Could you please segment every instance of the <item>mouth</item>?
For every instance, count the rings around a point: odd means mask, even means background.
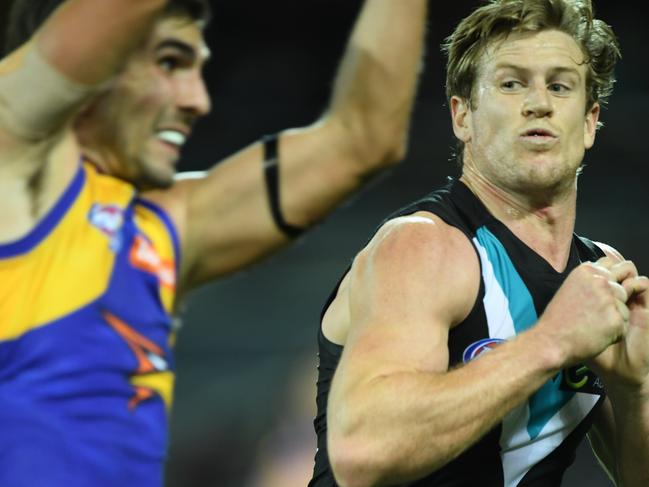
[[[179,130],[171,129],[165,129],[157,132],[156,134],[156,138],[163,143],[168,146],[172,147],[174,150],[179,151],[185,143],[188,137],[188,134]]]
[[[521,134],[522,137],[536,137],[545,138],[543,137],[552,138],[557,138],[556,134],[548,129],[540,128],[533,128],[526,131]]]
[[[535,146],[545,146],[554,144],[558,140],[558,136],[553,132],[547,129],[543,128],[533,128],[521,133],[520,136],[524,143],[529,144]]]

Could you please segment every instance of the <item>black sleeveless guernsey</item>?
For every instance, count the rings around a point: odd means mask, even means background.
[[[434,192],[390,216],[387,220],[419,211],[429,211],[463,232],[473,245],[481,264],[481,282],[478,296],[472,310],[466,319],[450,331],[448,341],[450,368],[465,363],[500,343],[533,326],[570,271],[583,261],[593,261],[603,256],[602,250],[589,240],[575,235],[572,241],[568,265],[564,272],[558,273],[542,258],[511,233],[507,227],[492,216],[482,204],[463,183],[454,180],[446,188]],[[574,460],[576,448],[590,427],[592,412],[602,403],[604,391],[600,380],[584,367],[574,367],[560,373],[545,384],[521,406],[511,411],[501,423],[453,461],[422,479],[400,486],[405,487],[559,487],[565,470]],[[321,327],[318,334],[319,354],[319,374],[317,386],[317,415],[314,421],[318,442],[313,478],[308,487],[331,487],[336,485],[329,463],[326,440],[326,403],[332,379],[343,349],[323,336]],[[322,316],[336,295],[337,286],[324,308]]]

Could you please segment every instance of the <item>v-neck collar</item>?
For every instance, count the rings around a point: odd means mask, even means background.
[[[491,213],[477,196],[461,180],[454,180],[451,184],[451,199],[460,211],[466,215],[473,215],[472,220],[476,230],[480,227],[485,226],[502,242],[516,267],[520,269],[525,269],[526,274],[547,278],[563,280],[580,262],[579,252],[575,241],[577,237],[574,233],[570,244],[570,251],[568,261],[564,270],[559,273],[548,261],[515,235],[503,222],[499,220]]]

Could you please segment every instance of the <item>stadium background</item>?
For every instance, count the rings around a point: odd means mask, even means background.
[[[290,249],[248,270],[198,290],[188,299],[177,347],[178,382],[171,430],[172,440],[166,487],[305,487],[315,448],[315,437],[312,431],[316,354],[316,333],[321,305],[354,254],[360,249],[376,225],[389,212],[440,185],[458,172],[450,156],[454,143],[443,91],[444,71],[439,45],[458,21],[480,2],[473,0],[430,3],[428,46],[412,125],[408,157],[403,164],[377,179],[371,186]],[[214,56],[205,73],[213,100],[213,113],[201,123],[186,149],[181,170],[203,169],[267,133],[311,123],[325,108],[336,66],[362,0],[212,0],[215,16],[206,36]],[[649,161],[646,154],[649,93],[647,2],[638,0],[596,1],[596,14],[613,26],[621,41],[623,58],[618,67],[618,84],[609,105],[602,113],[604,124],[594,148],[586,155],[586,170],[580,180],[577,232],[607,242],[635,261],[642,273],[649,273]],[[565,476],[564,487],[612,485],[596,466],[587,446],[580,448],[577,462]],[[8,1],[2,0],[2,16]]]

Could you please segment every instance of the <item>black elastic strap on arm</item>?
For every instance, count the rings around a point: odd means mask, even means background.
[[[264,136],[262,139],[264,154],[264,158],[263,165],[269,203],[272,215],[276,225],[284,234],[290,238],[295,238],[303,233],[305,229],[288,224],[285,220],[280,208],[279,195],[280,194],[279,181],[278,134]]]

